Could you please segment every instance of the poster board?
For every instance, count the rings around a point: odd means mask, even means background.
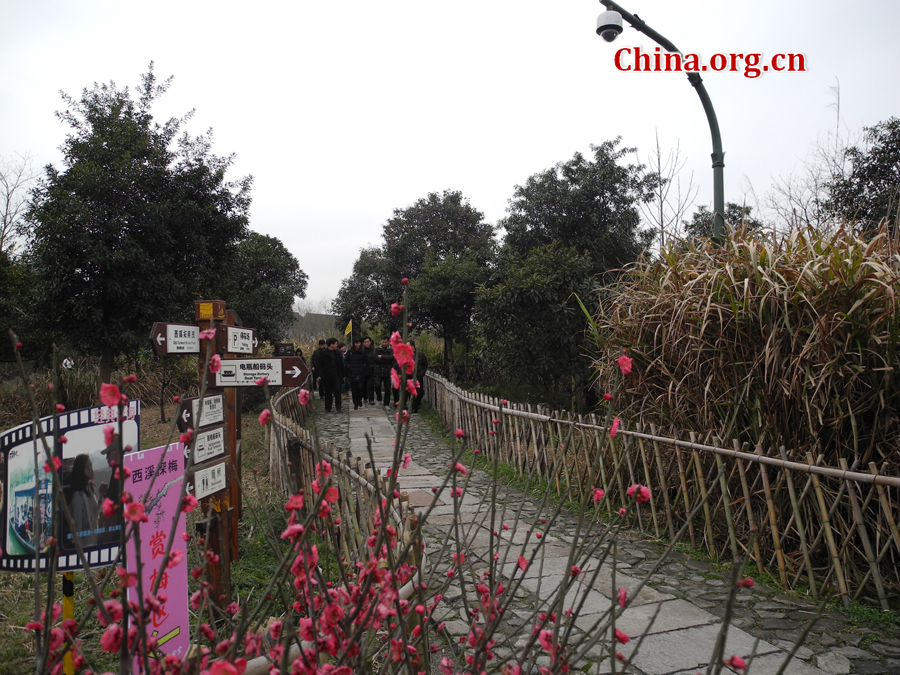
[[[104,437],[104,427],[111,424],[118,430],[118,408],[99,406],[60,413],[56,418],[59,430],[54,430],[54,416],[42,418],[39,423],[52,454],[61,461],[60,475],[66,500],[83,529],[77,530],[90,567],[108,566],[119,554],[119,534],[115,525],[103,516],[101,507],[104,497],[114,498],[121,491],[120,482],[114,475],[110,462],[127,446],[139,448],[139,428],[140,400],[131,400],[123,410],[122,438],[107,446]],[[65,522],[52,523],[52,484],[50,476],[43,467],[47,459],[37,426],[32,422],[15,427],[0,434],[0,517],[3,523],[0,529],[0,571],[25,571],[34,569],[36,562],[43,570],[47,565],[47,536],[55,536],[58,542],[57,570],[64,571],[81,569],[71,532]],[[66,443],[57,443],[53,439],[65,436]],[[36,558],[36,549],[42,553]]]

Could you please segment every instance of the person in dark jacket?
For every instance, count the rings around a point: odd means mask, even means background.
[[[414,379],[418,382],[417,395],[412,398],[411,409],[411,413],[417,413],[423,399],[425,376],[428,366],[428,361],[426,355],[416,347],[416,343],[410,339],[409,343],[414,349],[414,365],[415,363]]]
[[[374,364],[374,344],[370,336],[363,337],[363,351],[365,352],[367,360],[366,367],[366,375],[363,392],[364,400],[368,400],[369,405],[375,405],[375,387]]]
[[[344,359],[347,379],[350,387],[354,410],[358,409],[363,401],[368,357],[362,346],[362,342],[360,338],[355,338],[353,344],[352,349],[348,351]]]
[[[344,376],[344,367],[343,356],[337,348],[337,339],[329,338],[326,342],[326,348],[320,356],[318,364],[319,368],[317,380],[324,391],[325,411],[330,413],[333,400],[335,404],[336,412],[341,412],[342,401],[341,396],[341,386]]]
[[[319,363],[326,348],[326,342],[323,338],[318,341],[318,348],[312,354],[310,360],[311,371],[313,376],[314,387],[318,386],[319,395],[320,399],[324,399],[324,390],[320,378],[321,373]]]
[[[381,346],[374,349],[374,364],[375,386],[376,398],[382,401],[383,407],[389,407],[392,387],[390,374],[392,369],[396,362],[393,354],[393,350],[390,346],[388,337],[381,338]],[[398,403],[399,397],[399,392],[394,389],[394,401]]]

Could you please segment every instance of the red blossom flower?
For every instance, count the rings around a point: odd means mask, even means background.
[[[65,406],[61,404],[56,404],[55,408],[58,413],[61,413],[65,411]]]
[[[123,377],[122,380],[123,383],[136,383],[138,379],[136,375],[134,374],[130,374]]]
[[[285,505],[285,510],[291,511],[294,510],[299,510],[303,508],[304,499],[303,492],[291,495]]]
[[[457,462],[453,468],[456,471],[463,475],[467,475],[467,470],[465,466],[459,462]]]
[[[272,416],[271,412],[269,408],[265,408],[259,415],[259,424],[264,425],[268,424]]]
[[[51,470],[51,461],[53,466],[53,467],[57,472],[61,467],[61,462],[59,458],[55,456],[53,456],[50,461],[46,462],[43,467],[44,471],[49,473]]]
[[[651,496],[650,489],[639,484],[634,484],[627,489],[627,493],[629,497],[636,497],[638,502],[646,502],[650,500]]]
[[[102,510],[105,516],[111,518],[115,514],[116,505],[113,501],[108,498],[105,498],[102,505]]]
[[[401,279],[401,283],[406,286],[410,285],[409,284],[409,279],[405,277]]]
[[[593,500],[595,503],[604,497],[605,493],[602,489],[598,488],[594,488],[593,493]]]
[[[623,354],[617,360],[618,365],[623,375],[627,375],[631,372],[632,368],[632,359],[627,356]]]
[[[123,611],[121,603],[112,599],[103,601],[104,609],[106,610],[106,614],[100,609],[97,610],[97,618],[101,625],[105,627],[111,623],[118,623],[123,618]],[[110,621],[105,620],[108,613]]]
[[[311,399],[311,396],[309,391],[305,389],[301,389],[298,395],[299,403],[302,405],[308,405]]]
[[[738,670],[742,670],[746,668],[746,664],[745,660],[741,657],[732,654],[732,657],[723,661],[724,665],[726,665],[730,667]]]
[[[394,302],[391,306],[391,310],[392,316],[397,316],[404,310],[404,305],[399,304]]]
[[[189,445],[194,433],[193,429],[188,429],[186,432],[180,435],[180,442],[186,445]]]
[[[137,502],[131,502],[126,506],[123,514],[126,519],[136,523],[143,522],[148,522],[148,518],[145,513],[145,507],[143,503]]]
[[[627,511],[626,508],[623,507],[619,509],[619,513],[620,517],[624,517],[625,516]]]
[[[215,338],[216,330],[215,326],[207,329],[200,332],[199,337],[200,340],[211,340]]]
[[[324,500],[329,503],[334,503],[338,500],[339,494],[337,487],[331,487],[326,490]]]
[[[747,578],[738,581],[737,584],[738,587],[747,588],[752,588],[756,582],[751,578],[747,577]]]
[[[268,377],[264,376],[262,376],[255,381],[256,386],[262,386],[269,382],[269,381]]]
[[[616,417],[613,422],[610,428],[609,432],[610,438],[614,438],[616,434],[620,424],[620,418]]]
[[[410,453],[406,453],[403,459],[401,466],[401,468],[406,469],[409,465],[411,461],[412,457]]]
[[[615,628],[615,637],[616,641],[622,644],[626,644],[630,641],[630,637],[625,633],[620,630],[621,629]]]
[[[625,588],[621,588],[618,592],[618,599],[620,606],[624,607],[627,599],[627,592]]]
[[[112,384],[102,383],[100,390],[100,398],[103,405],[112,407],[117,406],[122,399],[122,395],[118,387]]]
[[[463,430],[458,428],[459,429],[456,429],[454,433],[456,438],[464,438],[466,434]]]
[[[182,499],[182,504],[181,511],[185,513],[189,513],[193,511],[198,505],[198,501],[193,495],[187,494]]]
[[[210,359],[209,366],[209,372],[214,374],[219,372],[221,369],[221,358],[219,354],[213,354]]]
[[[390,376],[392,387],[395,389],[399,389],[401,385],[400,375],[399,375],[398,371],[392,368],[390,372]]]
[[[115,429],[113,425],[109,424],[103,428],[105,446],[108,446],[112,444],[116,436]]]
[[[612,398],[612,394],[610,393],[605,393],[604,392],[603,397],[605,401],[610,401]]]
[[[119,651],[123,635],[123,630],[121,626],[117,624],[110,624],[106,629],[101,637],[101,644],[105,652],[114,652]]]

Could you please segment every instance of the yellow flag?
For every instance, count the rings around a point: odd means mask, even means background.
[[[352,331],[352,318],[348,323],[344,333],[345,336],[350,334]]]

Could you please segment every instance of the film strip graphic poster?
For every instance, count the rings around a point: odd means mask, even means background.
[[[109,565],[118,555],[119,533],[115,524],[103,515],[101,506],[105,498],[119,500],[122,490],[120,479],[114,474],[111,463],[122,465],[123,449],[127,446],[139,449],[139,426],[140,400],[129,401],[123,412],[122,438],[117,437],[107,445],[103,428],[111,423],[118,431],[118,408],[100,406],[61,413],[57,417],[59,430],[54,430],[54,417],[40,419],[40,427],[54,456],[60,460],[63,495],[75,521],[74,533],[65,522],[52,523],[52,480],[43,467],[46,461],[44,445],[34,423],[23,424],[0,434],[0,475],[2,479],[0,501],[0,550],[0,571],[25,571],[34,569],[36,562],[44,569],[47,565],[47,537],[54,536],[58,543],[57,569],[62,571],[82,568],[72,539],[78,535],[91,567]],[[54,440],[64,436],[67,442],[61,443]]]

